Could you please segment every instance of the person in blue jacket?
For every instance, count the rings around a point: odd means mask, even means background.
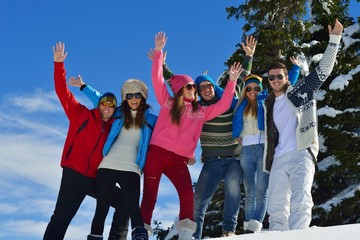
[[[125,81],[121,89],[122,101],[121,106],[117,107],[114,114],[115,119],[113,123],[108,137],[103,149],[103,159],[99,166],[96,179],[97,191],[98,196],[96,209],[91,228],[91,232],[88,236],[88,240],[98,239],[102,239],[105,221],[108,213],[113,192],[113,188],[116,184],[120,185],[125,203],[127,207],[127,214],[130,216],[132,229],[132,239],[142,240],[148,238],[148,233],[145,228],[139,206],[140,192],[140,179],[146,160],[146,156],[149,142],[157,117],[150,112],[150,106],[146,102],[148,95],[148,88],[142,81],[135,79],[130,79]],[[79,86],[83,93],[95,104],[101,94],[90,86],[85,84],[79,75],[79,78],[70,77],[69,84],[75,86]]]
[[[244,86],[240,97],[235,109],[233,124],[233,137],[238,139],[239,144],[242,145],[240,156],[240,164],[242,169],[245,194],[245,216],[243,226],[245,233],[251,233],[260,232],[266,212],[268,197],[267,193],[269,178],[269,174],[263,171],[263,166],[264,144],[265,140],[264,135],[264,109],[263,107],[264,101],[268,94],[267,90],[263,91],[262,78],[257,75],[249,74],[244,80]],[[300,71],[299,60],[294,57],[289,58],[293,64],[292,68],[289,72],[289,78],[290,84],[294,85],[299,77]]]

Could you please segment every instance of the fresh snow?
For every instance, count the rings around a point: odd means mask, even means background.
[[[298,240],[355,240],[360,239],[360,224],[349,224],[347,225],[341,225],[329,227],[312,227],[307,229],[301,230],[296,230],[281,232],[274,232],[264,231],[260,233],[252,234],[246,234],[238,235],[230,237],[222,238],[213,238],[213,239],[236,240]]]

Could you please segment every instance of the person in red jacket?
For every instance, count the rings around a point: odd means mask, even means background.
[[[67,51],[65,54],[65,45],[60,42],[53,47],[54,57],[54,78],[55,90],[62,106],[69,121],[68,133],[65,142],[60,164],[63,169],[61,183],[55,209],[43,237],[44,240],[59,240],[64,238],[67,229],[73,217],[74,217],[86,195],[92,195],[95,191],[95,179],[97,170],[100,163],[103,158],[102,152],[104,144],[110,131],[111,125],[114,120],[112,117],[117,103],[117,99],[113,93],[107,93],[103,94],[98,103],[98,108],[90,110],[86,107],[78,102],[68,88],[66,81],[66,72],[64,66],[64,61],[67,56]]]

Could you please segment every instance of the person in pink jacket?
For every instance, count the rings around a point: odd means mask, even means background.
[[[178,193],[180,204],[180,209],[179,220],[176,225],[179,235],[180,240],[191,239],[196,227],[193,216],[193,204],[194,198],[191,179],[187,164],[191,165],[195,163],[194,153],[202,128],[204,122],[210,120],[228,110],[233,99],[236,82],[242,70],[240,63],[234,63],[231,67],[229,71],[230,78],[226,87],[222,98],[215,104],[208,106],[203,106],[198,103],[197,98],[198,98],[197,89],[193,79],[187,75],[173,75],[170,80],[173,96],[169,94],[163,75],[163,71],[162,67],[163,61],[163,49],[167,42],[167,38],[163,32],[158,32],[155,36],[155,52],[152,64],[152,82],[156,97],[161,107],[159,112],[158,119],[151,138],[147,155],[147,161],[144,170],[144,183],[143,196],[141,204],[141,210],[145,226],[151,234],[152,230],[150,224],[157,197],[159,185],[162,174],[168,177],[175,187]]]

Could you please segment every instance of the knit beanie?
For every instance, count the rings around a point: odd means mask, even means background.
[[[109,92],[104,93],[102,96],[101,96],[99,101],[98,104],[98,108],[102,102],[110,102],[114,104],[116,107],[117,105],[117,101],[116,97],[113,93]]]
[[[254,83],[258,84],[261,90],[263,89],[262,82],[263,79],[259,76],[254,74],[249,74],[251,75],[246,76],[244,80],[244,86],[245,88],[248,84],[253,83]]]
[[[125,99],[126,101],[126,95],[130,93],[136,93],[140,92],[145,99],[147,99],[148,95],[148,89],[144,82],[140,81],[142,80],[134,79],[127,79],[129,80],[125,81],[122,87],[121,92],[123,102]]]
[[[195,82],[198,88],[199,86],[200,88],[200,83],[202,83],[204,81],[209,81],[213,86],[215,89],[215,83],[214,81],[210,76],[206,75],[201,75],[197,77],[195,81]]]
[[[170,78],[171,88],[173,90],[174,94],[177,94],[183,87],[189,83],[194,83],[194,81],[190,76],[181,74],[182,75],[174,75]]]

